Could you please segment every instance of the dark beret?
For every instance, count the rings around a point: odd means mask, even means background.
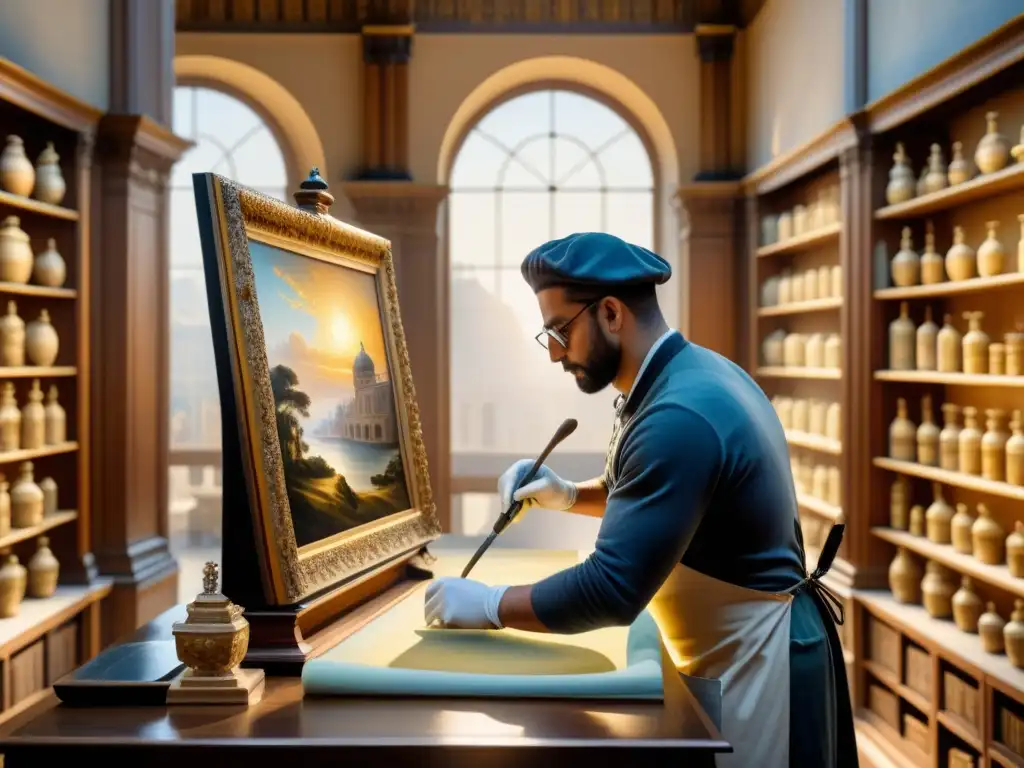
[[[671,267],[664,259],[646,248],[631,244],[613,235],[595,232],[585,232],[550,241],[535,249],[526,256],[521,266],[522,275],[535,293],[552,286],[572,286],[600,288],[665,283],[671,276]]]

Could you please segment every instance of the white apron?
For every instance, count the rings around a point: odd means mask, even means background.
[[[790,731],[790,623],[793,595],[770,593],[732,585],[678,564],[647,607],[658,624],[668,652],[679,671],[687,675],[720,680],[722,689],[721,732],[734,749],[731,754],[715,756],[718,768],[788,768]]]

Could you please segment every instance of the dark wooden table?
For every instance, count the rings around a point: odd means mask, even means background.
[[[665,658],[665,702],[615,702],[527,700],[328,698],[304,697],[299,678],[269,678],[262,701],[249,708],[199,705],[112,707],[67,706],[53,696],[0,728],[0,748],[6,768],[81,763],[187,768],[236,766],[242,768],[341,765],[395,768],[402,766],[488,767],[493,766],[557,766],[577,758],[589,768],[596,766],[677,765],[714,767],[714,754],[732,751],[707,713],[721,706],[716,687],[700,691],[703,708],[692,691],[701,681],[685,682]],[[180,605],[145,626],[127,640],[169,639],[171,624],[185,614]]]

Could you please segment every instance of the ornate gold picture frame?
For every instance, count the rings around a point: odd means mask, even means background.
[[[293,605],[424,546],[441,533],[433,502],[417,400],[402,326],[390,241],[339,221],[327,213],[333,199],[315,169],[296,195],[297,208],[213,174],[193,175],[224,420],[226,453],[231,423],[237,424],[241,478],[228,477],[230,463],[225,455],[224,486],[243,481],[246,489],[233,497],[247,499],[252,543],[230,528],[227,491],[224,514],[225,583],[229,577],[228,548],[256,546],[265,605]],[[314,439],[283,417],[280,370],[268,349],[268,333],[280,335],[289,318],[287,306],[271,307],[280,298],[267,288],[267,259],[277,277],[291,264],[320,292],[317,312],[347,313],[359,301],[373,301],[379,313],[379,328],[374,328],[366,311],[360,316],[365,333],[377,335],[377,360],[373,362],[362,348],[347,374],[355,384],[355,397],[372,388],[376,422],[350,415],[366,411],[363,400],[335,407],[330,425],[331,439],[365,449],[393,451],[387,477],[379,468],[372,481],[381,487],[362,494],[353,492],[336,463],[301,454]],[[325,520],[344,529],[310,538],[305,512],[317,516],[320,532]],[[309,425],[309,396],[300,391],[299,407]],[[358,285],[362,299],[331,286]],[[319,465],[301,478],[295,468],[300,459],[305,473],[312,458]],[[342,398],[343,384],[336,392],[320,383],[326,398]]]

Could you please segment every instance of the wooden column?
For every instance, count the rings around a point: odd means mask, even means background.
[[[734,45],[736,27],[731,25],[713,24],[698,24],[695,29],[700,65],[699,85],[700,97],[700,172],[696,175],[695,181],[717,181],[738,179],[742,176],[732,155],[732,74]]]
[[[371,25],[362,28],[363,56],[363,95],[364,99],[363,156],[358,178],[364,180],[411,180],[408,168],[408,68],[411,51],[413,29],[412,25]]]
[[[92,246],[92,442],[90,448],[92,468],[91,506],[94,554],[100,574],[114,578],[112,595],[103,603],[103,644],[133,630],[177,602],[177,568],[167,542],[169,403],[169,337],[168,178],[172,165],[189,146],[157,120],[168,119],[173,78],[166,77],[173,63],[173,4],[146,0],[111,0],[111,111],[100,120],[96,142]]]
[[[742,225],[739,207],[740,189],[737,182],[697,182],[679,187],[674,201],[680,218],[680,260],[677,279],[683,293],[680,304],[681,330],[694,342],[714,350],[742,364],[738,343],[739,337],[736,263],[741,242],[737,235]]]
[[[430,478],[439,518],[444,531],[450,530],[450,513],[449,360],[449,288],[448,273],[439,236],[441,205],[447,194],[445,187],[398,182],[357,181],[343,184],[343,191],[354,207],[359,225],[390,240],[392,245],[402,320],[408,345],[428,457]]]

